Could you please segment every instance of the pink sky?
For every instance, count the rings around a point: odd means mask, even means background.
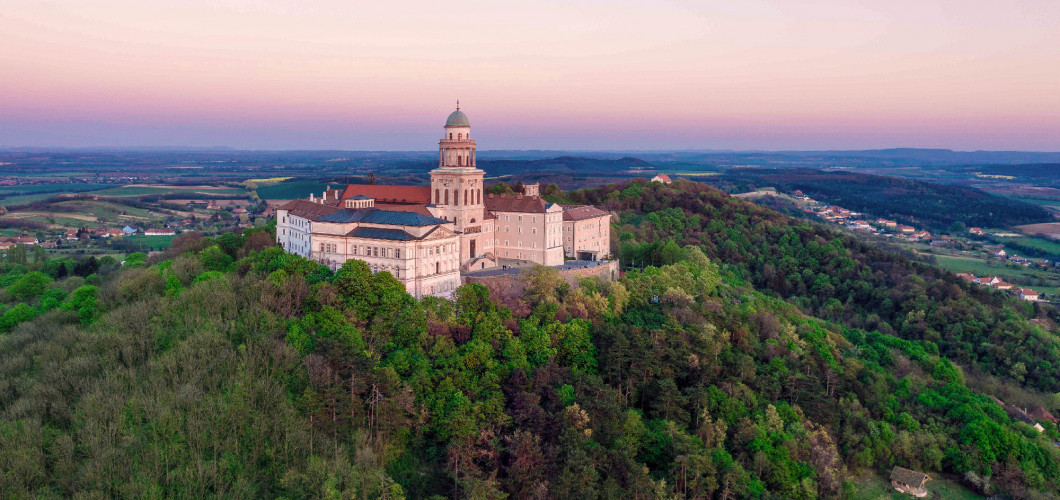
[[[456,98],[461,100],[483,149],[791,149],[905,147],[1060,151],[1060,1],[931,1],[731,1],[700,0],[637,2],[619,0],[402,2],[398,1],[148,0],[4,0],[0,16],[0,146],[230,146],[244,148],[431,149]]]

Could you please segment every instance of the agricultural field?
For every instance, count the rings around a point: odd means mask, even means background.
[[[223,188],[207,186],[196,186],[188,188],[181,186],[151,186],[129,185],[130,186],[113,187],[93,192],[93,194],[110,197],[132,197],[150,195],[181,195],[179,194],[229,196],[246,194],[246,190],[239,188]]]
[[[0,203],[7,205],[14,204],[8,199],[21,196],[44,195],[52,195],[64,193],[70,193],[89,192],[114,186],[110,184],[63,183],[49,183],[47,184],[33,184],[14,186],[0,186]]]
[[[1053,238],[1060,238],[1060,223],[1043,223],[1041,224],[1034,224],[1019,226],[1016,229],[1026,234],[1038,235]]]

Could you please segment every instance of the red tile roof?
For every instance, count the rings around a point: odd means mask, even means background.
[[[358,195],[362,195],[374,198],[376,202],[423,204],[425,205],[431,203],[431,190],[429,186],[403,186],[381,185],[357,185],[351,184],[346,186],[340,199],[344,200]]]
[[[664,174],[657,174],[656,176],[661,182],[668,183],[672,182],[668,175]]]
[[[324,204],[313,202],[303,199],[297,199],[289,202],[278,208],[278,210],[286,210],[289,214],[313,220],[340,210],[339,208]]]

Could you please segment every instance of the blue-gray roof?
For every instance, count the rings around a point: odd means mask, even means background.
[[[349,199],[359,200],[372,199],[371,197],[363,195],[357,195],[350,198]]]
[[[400,230],[362,227],[358,227],[349,233],[347,236],[353,237],[402,241],[408,241],[414,239],[411,235],[404,231]]]
[[[412,212],[392,211],[368,208],[370,209],[343,209],[316,219],[320,222],[343,223],[359,222],[406,226],[425,226],[450,223],[447,220]]]
[[[469,120],[466,114],[458,109],[450,114],[447,119],[445,126],[448,127],[469,127]]]

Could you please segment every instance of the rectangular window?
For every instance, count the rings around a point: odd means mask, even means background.
[[[518,222],[522,222],[522,217],[521,215],[517,217],[518,221]]]
[[[401,257],[401,250],[399,249],[395,249],[395,257],[396,259],[400,259]]]

